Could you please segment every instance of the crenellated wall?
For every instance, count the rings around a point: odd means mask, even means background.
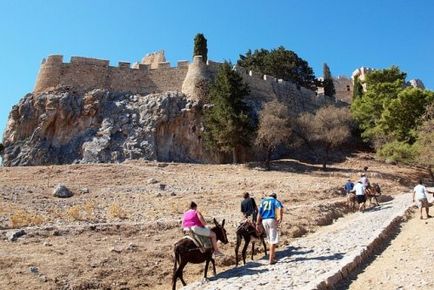
[[[117,67],[110,66],[108,60],[102,60],[90,58],[76,57],[72,57],[69,63],[64,63],[62,55],[52,55],[42,62],[34,90],[35,93],[45,91],[59,87],[69,87],[77,91],[83,92],[99,88],[104,89],[108,89],[115,92],[127,92],[145,94],[176,90],[180,91],[188,69],[188,62],[184,61],[178,62],[178,67],[171,67],[168,62],[159,63],[157,69],[151,69],[150,65],[143,64],[139,64],[132,67],[129,62],[119,62]]]
[[[210,61],[203,63],[201,56],[195,56],[192,63],[185,61],[179,61],[176,67],[170,67],[170,63],[166,62],[157,63],[156,68],[152,68],[150,64],[131,64],[127,62],[119,62],[116,67],[110,65],[108,60],[79,57],[72,57],[69,63],[63,62],[63,55],[52,55],[42,62],[34,91],[36,93],[60,87],[68,87],[78,92],[84,92],[96,89],[106,89],[113,92],[127,92],[145,95],[151,93],[160,93],[168,91],[181,91],[193,99],[197,99],[197,85],[199,81],[213,79],[221,63]],[[291,82],[247,70],[238,66],[234,68],[240,73],[244,80],[248,84],[251,91],[249,101],[259,105],[262,103],[276,98],[288,104],[295,111],[313,110],[324,102],[314,91],[298,86]]]

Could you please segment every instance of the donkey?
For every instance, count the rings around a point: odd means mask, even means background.
[[[213,272],[215,277],[216,273],[215,261],[213,257],[213,249],[207,249],[203,254],[195,243],[190,239],[185,237],[175,243],[174,248],[174,265],[172,283],[172,290],[176,290],[176,284],[178,277],[184,286],[186,286],[186,283],[183,278],[183,270],[187,263],[193,263],[197,264],[205,262],[204,278],[207,278],[207,273],[210,260],[213,267]],[[221,241],[222,243],[227,244],[228,242],[226,231],[224,228],[225,220],[223,219],[221,226],[215,219],[213,220],[215,227],[211,228],[211,231],[215,232],[217,240]]]
[[[252,252],[251,257],[253,261],[255,246],[255,240],[258,239],[262,241],[265,251],[265,255],[267,255],[267,250],[264,238],[265,238],[265,234],[263,231],[259,234],[256,229],[253,223],[247,221],[238,226],[236,233],[237,239],[236,243],[235,252],[236,262],[236,266],[238,266],[238,252],[242,239],[244,239],[244,245],[242,251],[242,255],[243,263],[246,264],[246,252],[250,241],[252,241]]]
[[[366,197],[369,201],[370,206],[372,203],[373,205],[373,200],[375,200],[375,205],[379,207],[379,203],[377,197],[381,195],[381,187],[376,183],[372,183],[372,185],[366,189]]]

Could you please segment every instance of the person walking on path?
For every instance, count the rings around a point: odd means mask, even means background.
[[[352,179],[348,179],[348,180],[344,186],[344,189],[347,195],[352,191],[354,187],[354,183],[350,180]]]
[[[423,219],[423,208],[425,208],[427,217],[428,218],[432,217],[429,213],[428,193],[428,191],[424,185],[422,184],[422,180],[419,180],[419,184],[415,186],[413,192],[413,202],[418,201],[418,206],[420,209],[420,219]]]
[[[353,190],[351,190],[351,192],[355,192],[356,196],[357,203],[359,204],[359,211],[363,212],[365,209],[366,198],[365,191],[365,187],[360,179],[354,186]]]
[[[243,215],[244,218],[248,220],[254,222],[252,223],[256,222],[258,210],[258,208],[254,199],[255,198],[250,197],[249,193],[245,192],[243,196],[244,198],[242,202],[241,203],[241,211]]]
[[[279,240],[278,226],[281,224],[283,216],[283,207],[281,203],[277,198],[276,193],[271,193],[269,196],[261,200],[259,209],[259,213],[256,227],[259,232],[259,226],[262,222],[266,234],[270,249],[269,260],[269,265],[274,264],[277,262],[275,258],[276,245],[278,244]]]

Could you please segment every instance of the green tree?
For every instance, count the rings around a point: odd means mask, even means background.
[[[377,137],[381,137],[384,133],[379,125],[384,109],[392,100],[397,98],[399,93],[404,89],[405,78],[406,74],[400,71],[398,67],[392,66],[391,68],[387,69],[373,71],[368,74],[365,81],[367,88],[366,92],[363,93],[363,97],[354,99],[351,105],[351,110],[353,117],[357,122],[362,132],[362,138],[366,141],[373,141]]]
[[[334,97],[336,92],[335,89],[332,76],[330,70],[329,66],[325,63],[324,62],[323,69],[323,81],[324,93],[325,95],[330,97]]]
[[[312,69],[307,62],[301,58],[294,52],[286,49],[282,45],[276,49],[269,50],[263,49],[256,50],[252,53],[249,49],[246,54],[240,56],[240,58],[237,63],[241,66],[249,70],[273,76],[277,78],[282,79],[296,83],[297,85],[312,89],[316,89],[315,81],[315,77]]]
[[[363,87],[361,82],[358,77],[355,77],[353,85],[353,100],[357,99],[358,98],[362,97],[363,93]]]
[[[265,103],[263,108],[260,113],[257,135],[255,143],[266,151],[266,155],[265,166],[268,171],[270,168],[270,162],[272,154],[277,147],[278,146],[288,143],[291,135],[291,127],[288,109],[285,105],[276,100]]]
[[[434,102],[428,106],[423,118],[422,119],[422,124],[418,127],[417,132],[417,139],[414,145],[415,149],[417,153],[416,158],[416,162],[426,168],[433,182],[434,182],[434,119]]]
[[[202,33],[197,33],[194,39],[194,48],[193,57],[197,55],[201,55],[204,62],[206,62],[208,58],[207,40]]]
[[[321,161],[324,170],[325,170],[332,151],[333,150],[338,148],[344,144],[350,136],[351,115],[347,108],[339,108],[332,106],[328,106],[320,109],[314,114],[307,112],[300,115],[296,120],[293,127],[293,132],[306,144],[308,149],[316,156],[317,160]]]
[[[204,121],[205,133],[204,131],[205,143],[209,149],[227,153],[232,152],[233,163],[238,163],[237,149],[243,146],[249,146],[254,132],[254,127],[249,117],[249,108],[243,100],[249,93],[248,86],[243,82],[242,78],[237,72],[233,70],[230,63],[226,62],[220,66],[215,79],[210,88],[210,100],[213,105],[209,110],[205,111]]]
[[[414,143],[416,138],[414,130],[420,123],[422,116],[425,112],[427,105],[434,101],[434,93],[417,88],[407,87],[402,90],[398,93],[397,98],[395,98],[386,103],[384,110],[381,115],[381,118],[378,123],[380,130],[378,131],[382,134],[388,134],[393,139],[400,141],[408,142],[410,144]]]

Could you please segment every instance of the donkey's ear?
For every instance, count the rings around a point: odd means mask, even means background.
[[[213,221],[216,226],[220,226],[219,225],[216,219],[214,217]]]
[[[224,227],[225,221],[225,219],[223,219],[222,224],[221,226]]]

